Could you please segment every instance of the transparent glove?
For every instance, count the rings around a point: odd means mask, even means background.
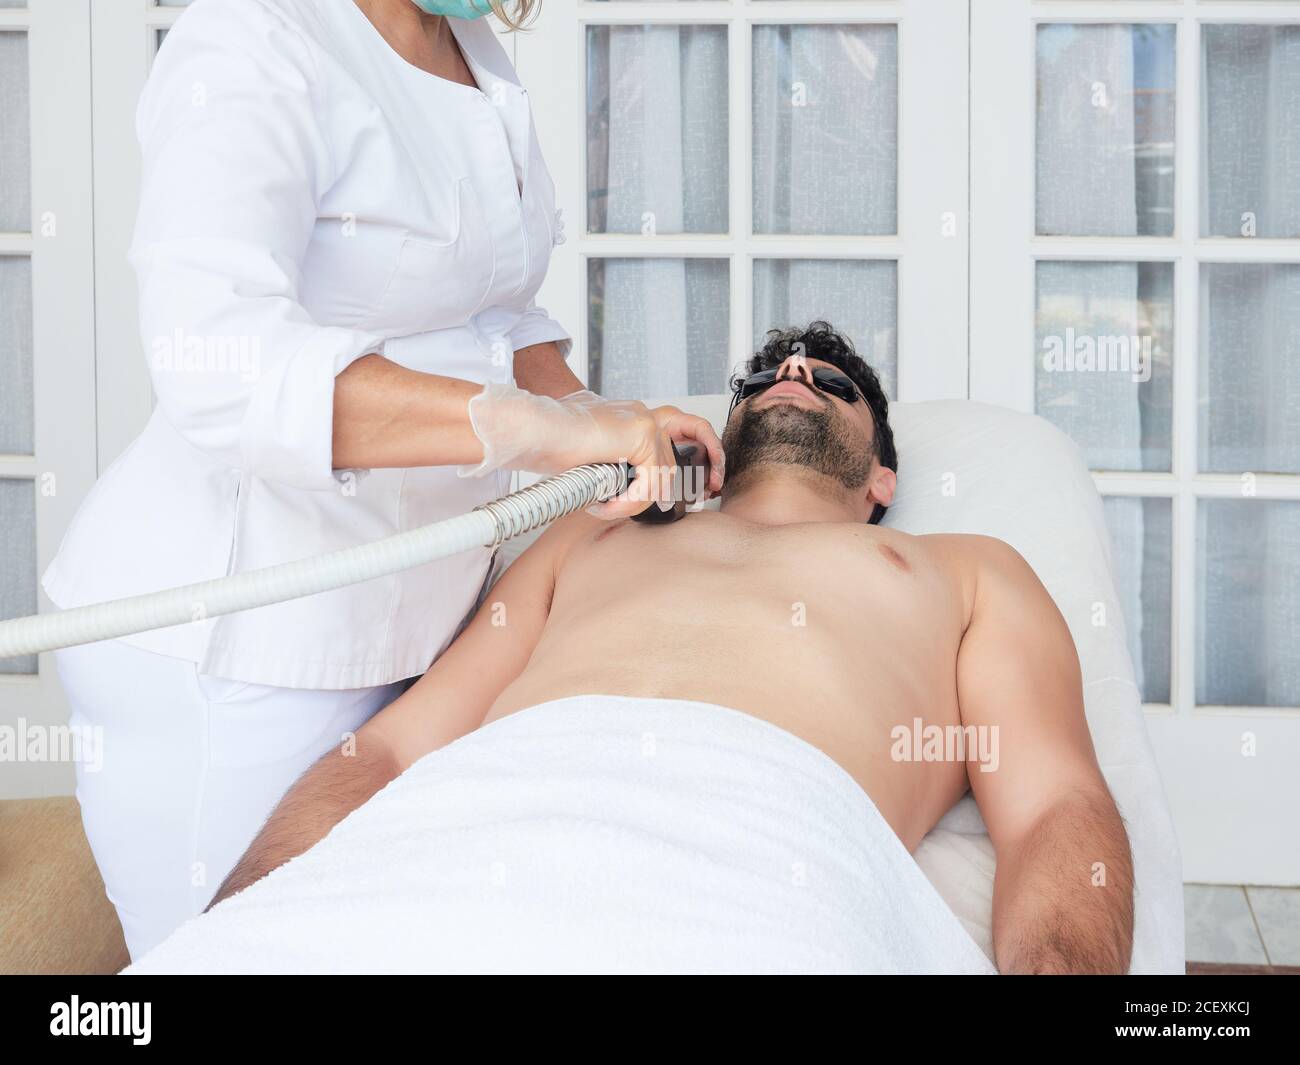
[[[591,509],[603,518],[630,516],[658,499],[671,502],[673,477],[676,467],[669,436],[650,409],[638,401],[607,400],[586,389],[557,399],[537,395],[508,384],[488,383],[468,404],[471,426],[484,448],[484,460],[475,467],[459,467],[459,476],[479,476],[497,469],[519,469],[550,476],[579,465],[596,462],[627,462],[636,469],[635,492]]]

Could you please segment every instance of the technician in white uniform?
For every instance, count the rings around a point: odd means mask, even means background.
[[[144,181],[131,259],[139,277],[141,326],[159,404],[145,430],[90,493],[42,584],[62,608],[180,585],[356,545],[464,512],[509,490],[511,469],[553,472],[593,460],[670,465],[669,439],[698,439],[710,449],[720,488],[721,448],[707,423],[672,409],[595,398],[565,366],[569,335],[533,301],[561,227],[525,92],[490,26],[468,0],[197,0],[167,37],[138,107]],[[135,958],[205,905],[287,787],[315,760],[387,703],[445,649],[480,592],[492,557],[487,548],[382,579],[238,615],[208,620],[197,602],[193,624],[57,653],[75,725],[103,727],[103,770],[77,773],[87,835]],[[606,503],[604,517],[632,513],[645,503]],[[507,16],[517,22],[533,3],[523,0]]]

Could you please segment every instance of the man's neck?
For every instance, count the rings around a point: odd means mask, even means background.
[[[748,471],[732,489],[724,488],[720,510],[727,515],[759,524],[774,525],[817,522],[865,522],[866,518],[856,500],[847,493],[841,484],[823,475],[798,466],[775,464]]]

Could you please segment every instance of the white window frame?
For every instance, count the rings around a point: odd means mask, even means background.
[[[730,260],[730,366],[752,352],[752,267],[754,258],[818,258],[898,260],[898,400],[962,399],[967,393],[967,127],[966,100],[968,4],[965,0],[837,0],[805,3],[788,0],[647,0],[547,0],[536,27],[515,37],[515,61],[521,81],[529,90],[543,154],[553,175],[565,223],[566,243],[554,249],[550,271],[537,299],[574,335],[569,363],[580,379],[587,380],[587,270],[590,257],[706,257]],[[752,24],[898,23],[899,58],[898,233],[892,236],[775,236],[751,234]],[[585,32],[589,25],[722,24],[729,25],[729,233],[716,235],[616,235],[586,233]],[[945,235],[944,222],[951,212],[952,235]]]
[[[136,105],[147,79],[157,47],[158,32],[171,27],[185,12],[185,6],[159,6],[149,0],[94,0],[92,22],[96,246],[95,277],[97,300],[96,340],[99,353],[97,387],[100,402],[97,427],[101,474],[125,449],[145,426],[155,403],[139,327],[137,282],[127,258],[134,229],[140,192],[141,162],[135,126]]]
[[[0,455],[0,477],[34,481],[36,496],[37,580],[50,562],[76,510],[95,480],[94,234],[91,187],[90,0],[29,0],[28,9],[0,9],[0,30],[28,34],[29,87],[31,104],[32,231],[24,233],[0,233],[0,255],[30,256],[32,277],[35,435],[33,455]],[[51,654],[38,656],[38,674],[0,675],[0,720],[45,728],[63,725],[68,716]],[[68,763],[19,762],[4,765],[4,797],[27,797],[71,792],[74,768]],[[42,608],[49,609],[48,600],[39,592]]]
[[[1300,23],[1300,3],[1083,0],[1003,0],[973,4],[971,43],[972,180],[971,283],[971,399],[1034,411],[1035,265],[1040,260],[1161,261],[1174,263],[1174,390],[1172,472],[1095,472],[1093,478],[1102,495],[1169,498],[1172,510],[1171,704],[1146,706],[1147,722],[1181,838],[1186,879],[1197,882],[1300,884],[1300,849],[1278,846],[1279,839],[1294,838],[1292,811],[1300,802],[1294,765],[1300,757],[1300,708],[1196,706],[1196,515],[1198,499],[1242,498],[1241,475],[1199,473],[1197,422],[1200,262],[1300,262],[1300,240],[1199,236],[1201,23]],[[1176,23],[1175,231],[1173,237],[1089,238],[1035,236],[1035,26],[1041,23]],[[1254,478],[1257,499],[1300,500],[1300,477],[1262,473]],[[1255,733],[1259,757],[1236,757],[1245,732]]]
[[[538,132],[568,226],[538,299],[574,334],[571,366],[587,379],[587,260],[594,256],[724,257],[730,261],[730,363],[740,361],[752,348],[752,263],[756,256],[898,260],[898,398],[907,401],[964,397],[1033,410],[1034,264],[1039,259],[1149,260],[1175,263],[1174,473],[1097,473],[1103,494],[1171,498],[1174,511],[1171,704],[1148,708],[1148,721],[1182,831],[1188,878],[1257,883],[1300,883],[1300,855],[1275,845],[1296,796],[1292,766],[1300,752],[1295,709],[1194,706],[1196,499],[1238,497],[1238,476],[1197,474],[1196,417],[1200,262],[1300,262],[1300,241],[1198,237],[1200,23],[1300,22],[1300,1],[1191,0],[808,0],[547,0],[535,29],[502,37],[532,98]],[[139,0],[30,0],[28,9],[0,9],[0,30],[30,31],[34,217],[53,212],[58,237],[0,233],[0,255],[31,255],[34,310],[36,443],[33,456],[0,456],[0,477],[39,480],[52,473],[54,494],[37,493],[38,566],[46,567],[77,507],[96,479],[142,428],[152,409],[152,392],[138,328],[136,282],[127,260],[141,175],[133,115],[161,31],[186,10]],[[754,23],[897,23],[899,27],[899,233],[886,238],[751,235],[751,32]],[[1033,235],[1034,22],[1178,22],[1176,232],[1172,238],[1038,238]],[[590,24],[728,24],[730,233],[645,237],[585,233],[585,27]],[[6,719],[56,725],[67,719],[51,656],[43,655],[38,676],[0,676],[0,707]],[[5,796],[71,791],[70,767],[6,767]],[[1224,776],[1225,755],[1249,728],[1287,777],[1242,758],[1242,772]],[[1300,477],[1259,475],[1256,494],[1263,499],[1300,499]],[[1188,825],[1225,844],[1207,851]],[[944,234],[949,212],[956,231]]]

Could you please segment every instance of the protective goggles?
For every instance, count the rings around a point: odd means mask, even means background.
[[[861,398],[860,392],[852,380],[840,372],[825,367],[817,367],[812,369],[812,381],[817,389],[851,404]],[[778,381],[787,379],[806,384],[802,376],[788,375],[784,378],[778,378],[780,366],[753,374],[742,380],[734,393],[729,413],[742,401],[775,385]]]

